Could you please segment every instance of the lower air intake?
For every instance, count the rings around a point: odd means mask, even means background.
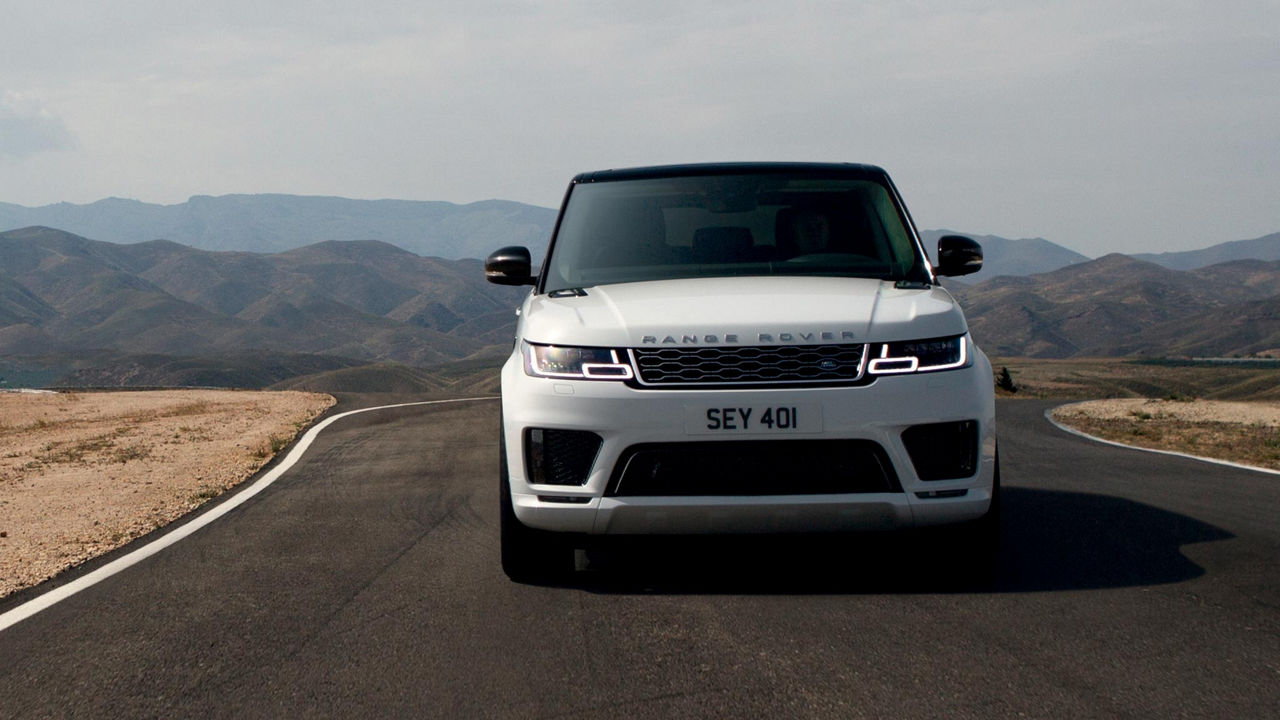
[[[586,483],[602,442],[598,435],[588,431],[530,428],[525,430],[526,470],[529,481],[536,484],[569,485],[582,485]]]
[[[977,472],[978,452],[978,425],[976,421],[968,421],[937,423],[913,426],[904,430],[901,436],[917,474],[921,480],[928,481],[965,478],[972,477]]]
[[[796,440],[792,441],[747,441],[644,444],[629,447],[620,457],[606,492],[607,496],[725,496],[798,495],[901,492],[901,487],[884,450],[876,442],[859,440]]]

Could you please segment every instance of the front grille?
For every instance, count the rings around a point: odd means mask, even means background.
[[[863,440],[781,440],[775,441],[738,441],[641,444],[630,447],[620,456],[605,494],[610,496],[756,496],[901,492],[901,486],[885,452],[876,442]]]
[[[585,484],[602,442],[600,435],[587,431],[529,428],[525,430],[526,470],[529,481],[536,484],[581,485]]]
[[[857,381],[862,377],[864,345],[833,345],[669,348],[639,348],[630,350],[642,384],[649,385],[812,383],[836,383]]]

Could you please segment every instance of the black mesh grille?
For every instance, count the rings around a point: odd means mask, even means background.
[[[824,345],[745,347],[651,348],[632,350],[641,381],[653,385],[697,384],[745,384],[766,383],[851,382],[861,379],[864,345]]]
[[[976,421],[965,421],[918,425],[905,429],[901,436],[919,478],[926,481],[965,478],[973,476],[977,470],[978,454],[978,429]]]
[[[541,484],[570,485],[581,485],[585,484],[602,442],[600,436],[588,431],[530,428],[525,430],[526,468],[530,482]]]
[[[791,441],[745,441],[645,444],[633,446],[624,451],[615,468],[606,494],[614,496],[669,496],[786,495],[901,492],[901,487],[884,450],[876,442],[861,440],[795,440]]]

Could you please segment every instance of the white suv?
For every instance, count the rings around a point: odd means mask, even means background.
[[[939,263],[932,266],[899,195],[882,168],[852,164],[736,163],[641,168],[580,174],[569,186],[541,272],[534,276],[527,248],[506,247],[488,257],[485,274],[492,283],[535,286],[520,308],[515,345],[502,371],[501,542],[503,569],[515,580],[538,580],[573,568],[573,550],[595,535],[861,531],[954,524],[989,552],[995,536],[999,484],[991,366],[968,333],[961,310],[936,277],[968,274],[981,268],[982,249],[970,239],[950,235],[939,240]]]

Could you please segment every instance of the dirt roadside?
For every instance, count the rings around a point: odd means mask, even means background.
[[[0,598],[32,585],[172,521],[251,476],[315,418],[336,402],[331,396],[313,393],[205,390],[38,394],[0,393]]]
[[[1163,400],[1127,398],[1083,402],[1056,408],[1052,414],[1056,421],[1085,433],[1128,445],[1180,452],[1280,471],[1280,402],[1253,402],[1194,400]]]

